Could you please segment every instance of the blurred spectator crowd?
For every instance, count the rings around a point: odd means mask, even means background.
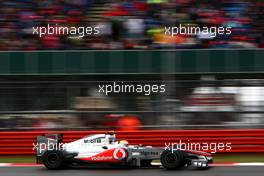
[[[181,48],[264,48],[264,16],[263,14],[264,4],[263,0],[121,0],[33,0],[0,0],[0,50],[63,50],[70,49],[74,50],[89,49],[140,49]],[[164,35],[164,26],[174,26],[180,24],[190,24],[194,26],[219,26],[232,27],[232,35],[226,36],[225,35],[212,38],[201,37],[197,36],[179,35],[172,37]],[[93,26],[95,25],[100,27],[100,35],[83,37],[83,38],[61,35],[47,35],[41,38],[32,34],[32,26],[47,26],[47,24],[66,26]]]
[[[167,96],[145,96],[125,94],[105,96],[100,96],[91,89],[92,84],[80,87],[82,93],[70,88],[73,84],[54,86],[46,92],[42,89],[41,93],[37,95],[33,93],[42,87],[43,83],[37,86],[27,85],[27,87],[17,87],[13,86],[13,91],[1,89],[0,103],[6,106],[0,106],[0,130],[31,130],[54,129],[76,129],[80,130],[85,129],[133,130],[142,129],[142,128],[151,129],[202,128],[200,129],[219,128],[264,128],[264,110],[263,112],[264,103],[263,99],[264,95],[264,80],[255,80],[251,81],[245,80],[208,82],[204,80],[200,82],[194,81],[171,82],[167,82],[167,86],[169,87]],[[62,92],[57,98],[53,96],[59,88]],[[22,96],[11,92],[20,92],[26,96]],[[67,91],[62,91],[60,86],[64,86]],[[69,102],[65,107],[64,102]],[[45,97],[41,96],[44,92]],[[85,96],[84,92],[88,92]]]

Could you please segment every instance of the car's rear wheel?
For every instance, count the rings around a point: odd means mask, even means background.
[[[54,151],[46,151],[43,156],[43,164],[44,164],[46,168],[51,169],[59,169],[63,167],[64,155],[62,151],[56,150],[52,150]]]
[[[178,150],[174,151],[166,150],[162,152],[160,159],[162,166],[167,169],[178,169],[183,167],[184,165],[184,155],[182,151]]]

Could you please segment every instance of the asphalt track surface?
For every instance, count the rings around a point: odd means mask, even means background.
[[[122,169],[100,168],[74,168],[63,170],[48,170],[42,166],[40,167],[0,167],[0,175],[3,176],[264,176],[264,167],[258,166],[241,166],[215,167],[208,170],[191,170],[187,169],[181,170],[170,170],[170,171],[160,168],[152,168],[130,169]]]

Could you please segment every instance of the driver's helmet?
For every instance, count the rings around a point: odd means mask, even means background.
[[[128,145],[128,141],[124,140],[122,140],[118,143],[124,145]]]

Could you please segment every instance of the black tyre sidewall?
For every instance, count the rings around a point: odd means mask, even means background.
[[[162,152],[160,160],[161,160],[161,163],[164,168],[169,169],[178,169],[182,167],[184,162],[184,156],[182,152],[180,150],[174,151],[173,152],[169,150],[166,150]],[[176,158],[174,162],[168,162],[168,157],[172,157]]]
[[[54,150],[52,151],[46,151],[43,156],[43,164],[44,164],[46,168],[51,169],[58,169],[62,168],[63,164],[64,158],[63,152],[58,150]],[[55,161],[51,162],[50,159],[51,156],[55,156],[58,158]]]

